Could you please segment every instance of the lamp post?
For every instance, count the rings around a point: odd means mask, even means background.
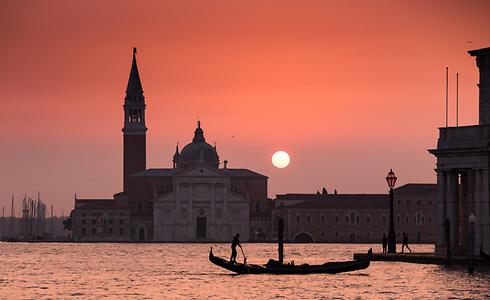
[[[393,213],[394,207],[393,209],[394,188],[397,178],[392,170],[391,168],[386,178],[387,183],[390,189],[389,191],[390,199],[390,221],[388,235],[388,253],[396,253],[396,236],[394,226],[394,211]]]

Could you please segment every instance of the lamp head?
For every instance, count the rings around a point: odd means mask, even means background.
[[[387,183],[390,189],[393,189],[395,185],[397,178],[391,168],[386,178]]]

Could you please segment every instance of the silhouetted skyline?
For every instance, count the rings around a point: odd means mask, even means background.
[[[269,195],[288,192],[314,192],[324,186],[344,192],[387,192],[384,175],[392,167],[399,177],[399,185],[409,182],[435,182],[434,159],[426,150],[435,146],[437,127],[444,126],[444,69],[450,67],[450,125],[455,125],[454,104],[456,71],[460,73],[460,126],[478,121],[478,74],[473,58],[465,55],[467,50],[489,46],[490,27],[487,16],[487,1],[411,3],[380,1],[374,3],[313,1],[306,3],[299,1],[238,2],[216,1],[203,3],[199,1],[153,3],[115,2],[75,4],[58,1],[49,3],[15,2],[1,4],[0,87],[3,91],[1,115],[5,125],[0,128],[2,170],[0,204],[9,210],[11,193],[15,193],[18,207],[24,193],[35,194],[39,191],[46,202],[66,212],[73,208],[73,193],[85,197],[109,197],[122,187],[122,138],[124,93],[128,72],[128,58],[134,46],[138,47],[138,63],[149,110],[146,119],[148,126],[147,167],[170,167],[176,143],[188,144],[197,118],[203,122],[210,143],[216,142],[222,160],[228,160],[230,167],[247,167],[269,176]],[[291,155],[291,164],[285,169],[275,169],[270,160],[276,150],[285,150]]]

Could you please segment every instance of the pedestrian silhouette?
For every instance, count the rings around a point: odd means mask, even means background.
[[[404,253],[404,248],[406,247],[410,252],[410,253],[412,252],[409,246],[408,245],[408,234],[407,234],[403,232],[403,240],[402,249],[402,253]]]
[[[383,253],[386,253],[387,251],[387,247],[388,241],[385,234],[383,233],[382,243]]]

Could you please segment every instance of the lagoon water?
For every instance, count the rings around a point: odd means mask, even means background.
[[[383,299],[387,298],[406,299],[490,298],[490,271],[479,270],[473,275],[467,274],[465,268],[459,267],[447,268],[439,266],[402,263],[374,262],[365,270],[334,275],[235,275],[210,263],[208,259],[209,247],[213,246],[215,255],[228,257],[230,253],[229,244],[117,244],[103,243],[99,244],[39,243],[0,243],[0,299],[41,299],[45,298],[114,299],[201,299],[205,298],[238,299],[242,298],[253,299],[333,299]],[[379,252],[379,245],[352,244],[285,244],[285,261],[295,260],[296,265],[303,262],[318,263],[333,260],[351,260],[353,252],[366,251],[370,247]],[[269,258],[277,256],[277,244],[243,244],[249,263],[265,263]],[[429,252],[433,250],[433,245],[413,245],[412,250],[419,252]]]

